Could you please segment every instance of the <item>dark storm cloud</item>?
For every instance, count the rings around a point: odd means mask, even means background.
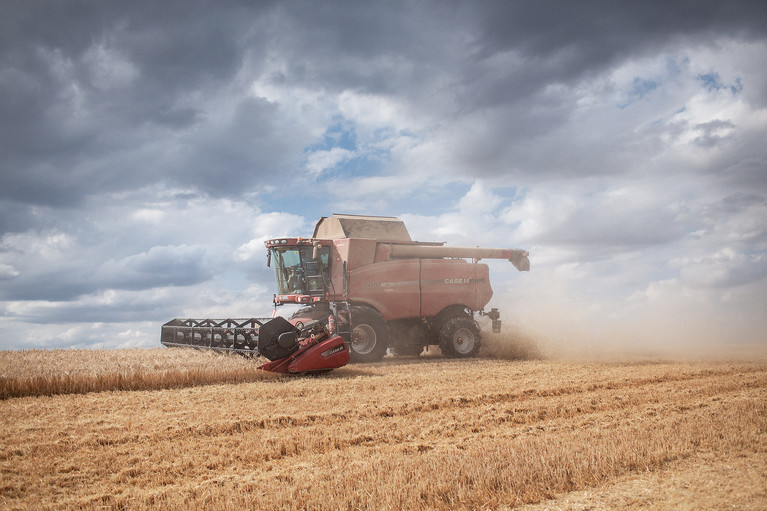
[[[279,78],[280,83],[309,83],[335,90],[349,89],[378,94],[393,94],[412,109],[434,117],[434,123],[455,126],[477,124],[475,133],[462,133],[449,147],[459,173],[469,168],[475,176],[530,173],[525,169],[535,167],[540,176],[596,175],[627,171],[632,167],[615,154],[609,163],[581,141],[570,142],[561,152],[546,146],[541,155],[530,147],[538,138],[555,132],[570,119],[577,107],[572,92],[581,83],[628,59],[655,56],[663,49],[716,46],[720,37],[762,41],[767,35],[767,6],[754,2],[547,2],[504,2],[462,3],[405,4],[384,10],[364,4],[325,3],[312,5],[287,3],[281,9],[291,36],[279,39],[281,52],[291,64]],[[652,78],[634,77],[634,88],[621,102],[623,107],[640,101],[662,85]],[[738,94],[744,91],[741,80],[726,84],[714,71],[700,76],[701,86],[711,91],[713,76],[717,85]],[[701,133],[695,144],[712,146],[723,141],[723,135]],[[684,50],[678,62],[669,56],[669,75],[685,70]],[[751,81],[746,92],[754,98],[761,84]],[[624,145],[634,133],[627,133],[612,145]]]
[[[461,103],[487,106],[525,96],[552,82],[566,82],[630,56],[647,54],[677,39],[709,45],[720,34],[748,39],[764,39],[767,22],[767,6],[751,1],[717,2],[674,2],[652,1],[623,3],[604,0],[580,2],[438,2],[395,2],[384,5],[355,2],[285,2],[280,9],[290,36],[276,37],[295,65],[290,80],[317,79],[342,87],[359,87],[372,92],[404,91],[397,79],[425,78],[432,86],[435,71],[460,77],[453,85]],[[492,56],[511,51],[520,56],[520,65],[492,70],[485,67]],[[384,56],[393,57],[387,73],[377,74],[375,59]],[[369,66],[354,66],[353,58],[365,60]],[[403,68],[412,72],[403,75]]]
[[[292,146],[290,126],[279,121],[280,113],[277,106],[259,98],[245,98],[237,103],[234,115],[225,124],[210,128],[202,127],[183,142],[187,149],[178,161],[172,162],[168,177],[174,178],[176,182],[197,187],[212,196],[233,196],[258,188],[263,184],[277,180],[281,172],[298,168],[302,155],[300,146]]]
[[[39,58],[40,52],[55,51],[78,67],[80,60],[94,45],[103,44],[116,47],[139,66],[143,78],[127,99],[141,99],[141,105],[126,104],[125,109],[145,113],[144,105],[152,106],[171,100],[180,92],[193,91],[207,83],[217,83],[228,80],[238,68],[247,43],[256,43],[261,13],[270,6],[268,2],[260,2],[244,8],[232,3],[187,2],[183,1],[118,3],[87,1],[42,2],[38,1],[5,2],[2,34],[4,63],[21,72],[28,71],[28,78],[45,77],[46,65]],[[83,85],[92,87],[97,85],[81,67],[80,74]],[[35,81],[35,85],[42,86],[43,82]]]
[[[383,4],[352,2],[216,2],[54,2],[20,1],[4,3],[0,34],[0,180],[0,197],[11,202],[73,206],[90,193],[136,188],[163,179],[215,193],[221,183],[240,194],[297,167],[301,149],[313,141],[293,139],[276,106],[242,99],[230,121],[216,126],[197,99],[229,94],[233,83],[245,91],[249,80],[260,77],[265,60],[277,54],[289,64],[270,80],[338,92],[347,89],[398,95],[417,109],[442,108],[441,117],[456,120],[478,109],[499,108],[515,121],[495,120],[495,129],[530,136],[560,122],[568,113],[561,106],[532,115],[522,101],[550,84],[567,82],[633,54],[642,54],[679,37],[707,43],[720,32],[744,38],[764,37],[767,7],[760,2],[544,2],[439,2]],[[481,158],[502,168],[509,155],[489,140]],[[510,52],[517,56],[515,63],[493,64],[493,57]],[[717,140],[703,137],[700,143],[709,145]],[[468,163],[480,156],[468,154]]]
[[[156,168],[161,155],[153,145],[205,119],[192,97],[208,95],[228,86],[241,66],[244,52],[251,45],[259,45],[259,14],[266,3],[248,7],[246,12],[233,3],[223,6],[183,2],[140,2],[121,4],[105,2],[16,2],[4,5],[0,49],[0,153],[2,157],[0,197],[11,201],[63,206],[76,204],[90,193],[136,188],[163,178],[173,168]],[[184,174],[184,181],[195,181]]]
[[[460,80],[455,87],[459,117],[484,112],[482,137],[468,138],[457,154],[465,167],[478,169],[478,175],[488,176],[508,173],[513,169],[535,168],[540,175],[561,176],[625,172],[632,167],[617,158],[611,164],[601,155],[598,160],[582,151],[593,151],[591,144],[562,142],[569,145],[561,150],[544,149],[543,155],[530,148],[542,135],[556,133],[572,116],[578,108],[569,92],[615,65],[630,59],[656,55],[663,49],[716,45],[719,37],[732,37],[744,40],[764,40],[767,35],[767,6],[753,2],[601,2],[501,2],[476,11],[476,39],[472,45],[474,51],[454,72]],[[629,103],[639,100],[660,86],[653,80],[635,76],[633,90],[627,99]],[[721,136],[707,137],[703,134],[696,143],[713,145],[723,141]],[[719,83],[735,94],[743,90],[743,83],[723,84]],[[668,65],[678,69],[686,64],[670,58]],[[751,82],[748,94],[753,96],[761,84]],[[623,146],[628,141],[616,140],[613,146]],[[607,88],[603,97],[608,98],[611,91]],[[615,130],[607,136],[621,136]],[[558,92],[561,85],[565,87],[565,93]]]
[[[565,81],[571,77],[603,67],[618,58],[647,53],[675,39],[684,39],[702,44],[711,44],[716,36],[723,34],[738,37],[764,39],[767,20],[767,4],[751,1],[684,1],[680,2],[642,1],[624,3],[603,0],[582,2],[496,2],[492,8],[477,10],[480,37],[476,43],[482,57],[503,51],[514,50],[526,55],[531,64],[557,63],[556,67],[542,67],[556,79]]]
[[[8,201],[4,201],[0,200],[0,233],[7,233],[22,232],[28,229],[35,227],[39,222],[35,217],[33,206],[26,204],[15,203]]]

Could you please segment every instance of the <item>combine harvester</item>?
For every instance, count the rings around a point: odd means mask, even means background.
[[[484,310],[493,294],[489,280],[489,268],[480,259],[507,259],[518,271],[529,271],[528,251],[517,249],[450,247],[441,242],[413,242],[404,224],[397,218],[334,214],[320,219],[311,238],[279,238],[266,241],[267,266],[274,266],[279,294],[274,295],[274,305],[305,304],[289,320],[260,318],[215,320],[175,319],[162,326],[161,343],[166,346],[181,346],[265,356],[272,361],[260,367],[266,370],[294,373],[330,370],[351,361],[370,362],[380,360],[389,348],[394,355],[417,355],[430,345],[439,345],[444,355],[452,357],[470,357],[478,354],[481,337],[475,314],[490,317],[494,333],[501,329],[499,309]]]

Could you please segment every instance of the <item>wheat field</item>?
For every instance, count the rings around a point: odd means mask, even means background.
[[[552,360],[444,359],[440,357],[388,358],[377,364],[350,365],[322,376],[290,377],[258,374],[254,361],[177,349],[121,352],[6,352],[0,358],[0,372],[8,389],[0,403],[0,506],[4,509],[345,509],[648,509],[766,509],[767,497],[767,366],[762,362],[680,362],[657,360],[625,362],[572,362]],[[54,381],[70,382],[57,388]]]
[[[170,350],[162,348],[151,349],[95,350],[46,350],[0,351],[0,399],[16,397],[82,393],[112,390],[138,390],[163,389],[217,383],[238,383],[275,378],[273,374],[257,370],[258,364],[267,361],[263,359],[252,360],[238,355],[227,356],[211,351],[199,351],[191,349]]]

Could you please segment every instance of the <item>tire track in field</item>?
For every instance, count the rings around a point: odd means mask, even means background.
[[[435,447],[404,452],[382,446],[357,446],[342,452],[315,453],[304,452],[292,457],[268,462],[255,478],[249,478],[246,488],[268,487],[276,507],[291,507],[290,495],[312,495],[293,507],[297,509],[323,504],[320,496],[340,493],[341,501],[352,503],[344,507],[401,509],[418,502],[428,508],[457,509],[491,508],[539,500],[559,492],[608,481],[623,474],[639,471],[656,470],[685,457],[700,447],[724,452],[753,445],[755,430],[739,431],[738,424],[754,426],[763,432],[767,425],[763,398],[754,409],[754,396],[742,396],[736,401],[722,399],[714,402],[712,411],[690,408],[665,416],[661,422],[648,429],[645,424],[622,421],[619,416],[608,416],[616,427],[600,430],[571,428],[565,431],[530,431],[513,438],[486,438],[450,448]],[[243,488],[243,481],[231,473],[205,486],[202,490],[219,485],[234,493]],[[360,495],[358,485],[350,484],[348,470],[354,474],[351,478],[374,483]],[[331,467],[345,467],[334,471]]]
[[[654,378],[605,384],[543,390],[535,394],[528,391],[499,395],[479,396],[472,400],[453,398],[440,401],[438,406],[405,406],[397,410],[383,409],[364,410],[359,413],[329,413],[324,415],[294,416],[279,416],[251,421],[236,421],[232,424],[208,424],[176,430],[173,435],[158,433],[140,438],[135,435],[105,440],[93,439],[76,448],[111,448],[126,443],[179,443],[188,439],[192,443],[221,438],[257,434],[264,441],[251,443],[257,450],[258,462],[277,462],[310,453],[314,455],[360,447],[376,449],[397,446],[403,451],[429,450],[441,445],[462,444],[495,435],[510,438],[525,433],[551,430],[596,427],[606,428],[615,423],[615,417],[641,422],[649,420],[646,416],[661,416],[684,411],[683,407],[691,409],[708,407],[711,396],[725,396],[751,388],[764,388],[767,384],[764,377],[734,383],[729,372],[706,373],[671,378]],[[685,383],[683,405],[678,394],[680,381]],[[331,438],[327,433],[330,428],[334,432]],[[498,409],[499,403],[510,407]],[[699,400],[689,399],[697,393]],[[577,424],[572,424],[573,419],[580,418]]]
[[[565,419],[579,415],[596,414],[627,409],[628,403],[633,402],[635,406],[657,406],[662,400],[671,401],[680,384],[698,382],[702,387],[707,382],[725,380],[721,383],[713,383],[719,393],[744,387],[765,386],[764,380],[758,380],[759,370],[739,371],[728,369],[698,371],[682,374],[665,374],[648,378],[625,378],[621,380],[468,396],[443,397],[421,403],[406,402],[395,406],[386,404],[379,407],[355,408],[323,413],[299,414],[282,414],[264,417],[182,426],[167,426],[166,430],[106,432],[74,440],[63,447],[59,441],[43,442],[30,450],[0,450],[0,460],[30,455],[53,448],[75,451],[85,448],[116,447],[134,443],[179,442],[196,438],[234,436],[256,432],[266,433],[273,440],[284,432],[290,438],[294,430],[301,430],[302,445],[287,449],[285,442],[279,441],[278,453],[264,453],[264,459],[273,459],[305,450],[341,449],[362,444],[393,443],[414,436],[424,438],[424,431],[440,436],[456,437],[458,432],[477,432],[490,427],[531,424],[542,420]],[[405,433],[380,433],[391,430],[391,425],[400,423],[415,425],[405,428]],[[330,426],[337,429],[334,439],[330,444],[320,432]],[[745,382],[728,381],[733,375],[750,380]],[[315,441],[306,442],[307,433],[314,430],[319,432],[308,436]],[[657,386],[660,390],[650,391]]]
[[[451,482],[444,463],[460,466],[487,452],[499,458],[493,462],[503,468],[503,456],[515,457],[514,445],[545,449],[549,439],[562,447],[570,441],[628,442],[626,434],[663,447],[671,440],[655,438],[655,431],[674,432],[680,427],[713,420],[723,424],[723,433],[733,434],[721,417],[731,417],[754,402],[767,402],[767,368],[753,366],[675,367],[634,367],[631,371],[616,367],[525,365],[517,372],[514,365],[480,365],[509,372],[488,377],[488,392],[472,393],[472,389],[482,388],[481,380],[473,387],[460,385],[467,365],[453,364],[442,380],[433,373],[403,375],[406,368],[387,367],[391,374],[348,380],[292,380],[279,387],[283,393],[303,396],[283,402],[284,413],[226,419],[227,414],[237,410],[237,401],[221,401],[221,397],[278,389],[273,383],[154,393],[127,392],[101,396],[114,400],[111,411],[118,405],[132,410],[130,427],[118,427],[125,414],[106,422],[90,409],[88,419],[77,425],[80,438],[57,429],[76,411],[76,403],[99,404],[95,397],[84,401],[79,398],[31,399],[5,409],[32,412],[44,405],[45,412],[19,426],[7,418],[0,461],[5,490],[43,488],[53,499],[70,493],[73,507],[83,500],[75,495],[96,482],[112,487],[146,488],[153,495],[166,495],[184,489],[190,493],[241,490],[247,481],[275,484],[279,488],[310,491],[309,483],[326,485],[322,477],[341,485],[333,469],[360,470],[361,477],[386,477],[376,463],[405,478],[404,467],[435,472],[435,476]],[[336,392],[321,403],[349,400],[359,393],[366,400],[358,405],[302,412],[313,396]],[[670,455],[673,460],[694,448],[694,441],[715,445],[711,437],[696,433],[689,438],[679,438]],[[149,414],[156,395],[175,405],[158,414]],[[222,406],[222,411],[206,417],[202,412],[208,406]],[[192,412],[178,423],[170,421],[178,410]],[[423,487],[427,499],[442,492]],[[519,390],[498,390],[513,384],[519,378]],[[622,470],[635,470],[616,455]],[[478,477],[491,477],[477,466]],[[34,483],[22,481],[34,473]],[[45,424],[46,416],[59,422]],[[544,370],[537,380],[536,368]],[[454,495],[447,486],[444,495]]]
[[[680,375],[666,375],[650,378],[625,379],[620,381],[509,392],[440,398],[422,403],[405,402],[395,406],[386,404],[379,407],[351,408],[341,411],[313,414],[284,414],[254,419],[242,419],[228,423],[221,423],[190,427],[176,433],[181,436],[195,435],[202,436],[238,434],[255,430],[277,430],[291,428],[332,426],[348,422],[368,422],[380,419],[395,421],[406,417],[411,422],[430,421],[421,417],[432,415],[439,416],[463,412],[481,407],[498,406],[512,403],[517,407],[521,404],[528,404],[526,408],[515,409],[515,413],[526,413],[531,416],[539,415],[543,409],[546,415],[555,415],[548,409],[560,407],[549,403],[569,398],[574,399],[584,396],[594,396],[587,399],[605,401],[600,407],[590,402],[583,402],[572,411],[570,415],[582,414],[587,410],[598,412],[614,407],[605,396],[628,390],[631,398],[642,403],[656,399],[648,389],[658,385],[662,388],[657,394],[672,399],[672,391],[677,392],[680,383],[719,381],[723,383],[711,383],[722,391],[765,386],[764,376],[759,380],[760,371],[756,369],[747,373],[737,372],[740,377],[750,376],[747,382],[734,382],[727,379],[736,373],[732,371],[706,371]]]

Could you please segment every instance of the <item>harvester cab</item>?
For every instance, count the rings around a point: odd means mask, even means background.
[[[286,297],[294,297],[296,303],[312,302],[311,297],[325,297],[330,283],[330,247],[319,242],[315,243],[299,238],[283,238],[266,242],[267,254],[267,266],[273,265],[275,273],[278,294]],[[286,303],[292,300],[285,298]],[[309,297],[301,299],[297,297]]]

